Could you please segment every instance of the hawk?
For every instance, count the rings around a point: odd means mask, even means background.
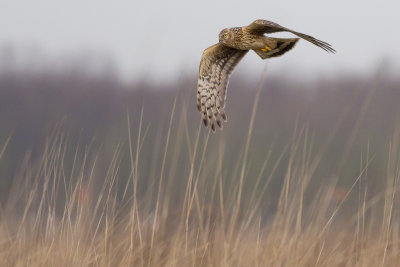
[[[305,34],[297,32],[270,21],[264,20],[256,20],[248,26],[223,29],[219,35],[219,43],[216,44],[204,50],[200,63],[197,90],[197,108],[201,112],[203,122],[206,127],[210,126],[213,132],[215,131],[215,123],[222,129],[222,120],[226,121],[225,108],[226,93],[229,77],[235,67],[248,51],[252,50],[263,59],[280,56],[292,49],[300,38],[280,38],[266,37],[264,34],[287,31],[294,34],[331,53],[337,52],[327,43]]]

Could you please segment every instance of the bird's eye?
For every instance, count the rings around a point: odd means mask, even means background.
[[[223,34],[223,38],[226,39],[227,39],[228,35],[229,34]]]

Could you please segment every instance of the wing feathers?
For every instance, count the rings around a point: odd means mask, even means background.
[[[203,54],[200,65],[197,89],[197,106],[202,115],[203,122],[206,127],[210,125],[212,130],[215,131],[215,122],[221,129],[222,125],[221,117],[226,122],[226,117],[224,109],[225,105],[226,91],[230,74],[239,62],[248,51],[246,50],[239,50],[225,46],[220,44],[216,44],[206,49]]]
[[[333,49],[331,45],[323,41],[317,39],[309,35],[297,32],[270,21],[260,19],[255,21],[249,25],[245,27],[245,30],[256,33],[261,34],[268,33],[272,33],[285,31],[290,32],[306,40],[323,49],[328,52],[335,53],[335,49]]]

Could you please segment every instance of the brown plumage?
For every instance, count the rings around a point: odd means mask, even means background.
[[[267,37],[263,34],[286,31],[294,34],[312,43],[328,52],[334,53],[335,51],[330,44],[319,40],[311,36],[288,29],[273,22],[265,20],[257,20],[247,26],[230,28],[222,30],[219,35],[219,43],[207,48],[203,53],[200,64],[197,91],[197,106],[202,115],[202,119],[205,126],[210,125],[211,129],[215,132],[215,123],[222,129],[222,120],[226,121],[225,109],[226,90],[230,74],[239,62],[246,54],[250,50],[252,50],[263,59],[280,56],[292,49],[300,38],[279,38]]]

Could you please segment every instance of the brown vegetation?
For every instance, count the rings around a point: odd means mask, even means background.
[[[397,266],[400,261],[399,173],[400,147],[398,114],[399,84],[378,75],[370,80],[325,81],[308,85],[284,81],[280,78],[268,78],[262,86],[243,80],[232,81],[228,97],[228,123],[223,132],[212,134],[202,128],[194,103],[194,83],[182,80],[175,86],[153,90],[154,85],[142,83],[128,86],[109,78],[91,78],[79,76],[20,76],[12,74],[0,76],[0,143],[1,190],[0,223],[0,266]]]

